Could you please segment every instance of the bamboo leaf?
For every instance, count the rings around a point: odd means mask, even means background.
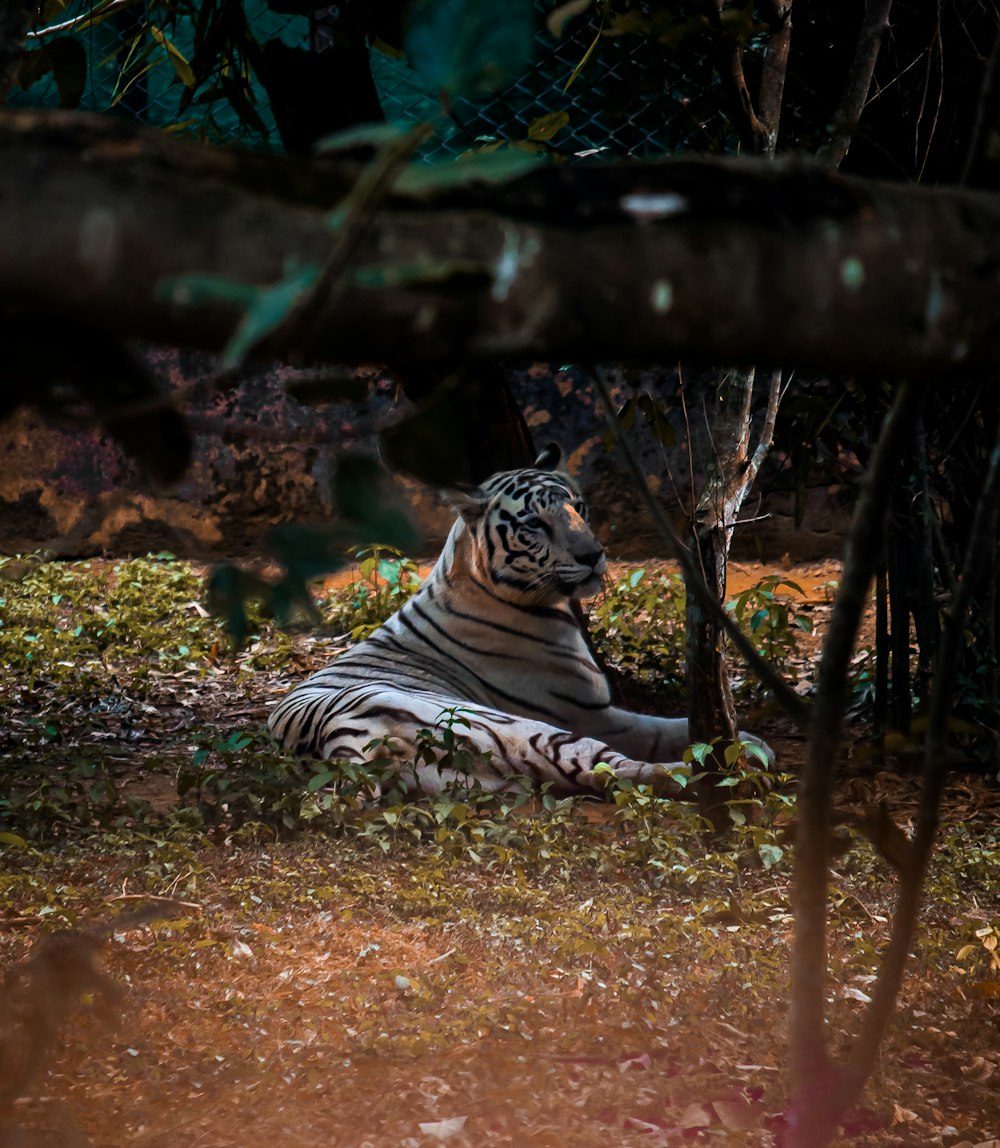
[[[177,77],[186,87],[193,88],[196,83],[196,78],[189,62],[185,56],[162,30],[151,24],[149,28],[150,33],[156,43],[163,47]]]

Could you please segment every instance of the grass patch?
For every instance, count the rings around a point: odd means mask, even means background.
[[[44,938],[127,914],[151,896],[179,902],[172,918],[108,934],[103,965],[123,994],[119,1009],[103,1008],[100,992],[70,992],[38,1086],[19,1103],[0,1103],[0,1139],[39,1134],[116,1145],[165,1143],[182,1135],[204,1145],[242,1144],[264,1136],[284,1145],[640,1145],[697,1142],[745,1147],[777,1145],[783,1121],[786,976],[792,919],[784,789],[752,795],[724,848],[707,846],[693,811],[622,784],[603,801],[514,792],[501,798],[474,793],[411,801],[394,792],[392,772],[299,762],[275,751],[261,730],[268,707],[296,679],[330,660],[355,625],[367,625],[413,584],[397,557],[379,557],[362,585],[325,593],[320,631],[287,635],[257,615],[239,653],[200,606],[200,573],[167,557],[116,563],[0,562],[0,671],[11,717],[1,739],[0,953],[7,968],[44,951]],[[956,788],[945,811],[947,828],[931,874],[919,948],[877,1077],[847,1128],[842,1144],[978,1144],[1000,1129],[994,1030],[1000,865],[995,789],[972,778]],[[860,838],[838,859],[831,908],[829,1026],[844,1042],[853,1030],[888,932],[893,881],[884,864]],[[608,655],[663,682],[672,672],[642,650],[642,625],[658,627],[677,612],[655,573],[624,572],[601,607]],[[884,773],[868,784],[905,825],[914,805],[910,781]],[[22,1013],[7,999],[0,1050],[14,1048]]]

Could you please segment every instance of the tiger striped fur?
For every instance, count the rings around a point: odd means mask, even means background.
[[[472,493],[454,496],[459,514],[436,565],[416,594],[376,632],[288,693],[271,714],[270,728],[281,745],[301,755],[353,761],[362,760],[371,741],[409,765],[404,781],[408,788],[432,793],[470,779],[436,764],[414,763],[419,730],[434,729],[448,710],[457,710],[460,720],[453,727],[464,747],[478,754],[475,778],[487,790],[501,790],[520,774],[564,794],[604,788],[594,766],[606,762],[619,777],[651,785],[667,795],[680,793],[668,771],[679,766],[688,741],[687,721],[642,715],[611,706],[609,685],[593,659],[570,600],[597,592],[606,565],[604,551],[588,525],[586,508],[570,477],[555,471],[559,452],[550,447],[531,468],[496,473]]]

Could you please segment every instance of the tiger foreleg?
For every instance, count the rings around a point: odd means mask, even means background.
[[[658,764],[631,758],[600,739],[579,736],[541,721],[516,716],[474,703],[433,694],[369,686],[352,694],[316,687],[300,687],[296,708],[304,720],[300,724],[295,713],[275,711],[271,728],[286,749],[330,759],[352,761],[390,757],[401,763],[400,780],[410,790],[436,793],[453,786],[474,783],[491,792],[509,788],[521,777],[538,785],[549,784],[555,793],[602,792],[608,784],[606,765],[615,776],[648,785],[667,796],[681,796],[684,790],[670,775],[674,769],[684,768],[679,757]],[[310,731],[308,741],[295,736],[302,726]]]
[[[615,707],[611,707],[580,722],[581,732],[606,742],[625,756],[640,762],[680,762],[690,743],[687,720],[682,718],[672,719],[641,714]]]
[[[625,755],[640,761],[682,761],[691,742],[687,720],[666,718],[640,714],[617,708],[609,708],[602,716],[602,726],[586,731],[602,739]],[[747,755],[749,764],[755,768],[770,768],[775,762],[774,752],[759,736],[741,730],[736,737],[746,745],[759,748],[766,761],[752,749]]]

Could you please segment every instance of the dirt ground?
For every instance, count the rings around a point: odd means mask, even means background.
[[[9,970],[0,1045],[0,1148],[161,1145],[386,1148],[505,1146],[780,1145],[785,1121],[787,972],[792,928],[790,855],[777,846],[790,812],[767,829],[774,864],[762,865],[754,832],[745,831],[742,851],[712,851],[670,806],[566,802],[527,806],[519,815],[438,807],[358,820],[338,833],[278,835],[220,825],[207,831],[190,818],[64,829],[18,844],[0,834],[0,957]],[[877,1075],[843,1130],[841,1145],[1000,1147],[998,1068],[1000,802],[994,781],[963,772],[952,783],[919,946]],[[251,649],[238,664],[209,649],[210,673],[165,672],[121,710],[94,703],[85,728],[66,724],[51,742],[12,726],[1,768],[16,768],[17,754],[61,752],[69,763],[98,742],[122,764],[122,792],[151,798],[162,811],[175,796],[178,772],[204,728],[229,733],[262,721],[272,700],[343,644],[342,637],[302,635],[282,647],[280,672]],[[843,1055],[868,1000],[889,925],[894,883],[884,864],[860,838],[838,858],[832,878],[828,1025],[833,1050]],[[906,759],[881,759],[860,722],[850,731],[839,797],[858,808],[886,801],[898,825],[909,826],[917,785]],[[797,582],[815,631],[800,646],[800,688],[806,691],[839,570],[828,563],[774,571]],[[53,943],[53,930],[88,927],[149,902],[168,898],[170,918],[109,931],[97,969],[75,939]],[[782,769],[794,774],[804,753],[801,733],[763,706],[750,726],[775,745]],[[4,1095],[33,1048],[25,1032],[53,1030],[24,1096]],[[42,674],[13,699],[44,717],[56,707]],[[760,579],[762,567],[740,564],[731,571],[731,594]]]

